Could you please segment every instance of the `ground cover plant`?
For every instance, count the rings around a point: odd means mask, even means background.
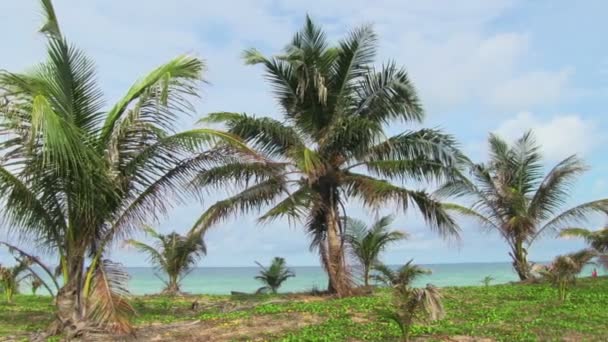
[[[377,312],[390,306],[390,293],[386,290],[379,290],[374,295],[336,299],[301,294],[263,295],[241,297],[204,295],[184,297],[152,296],[136,297],[132,303],[138,313],[135,320],[138,339],[143,340],[155,338],[162,340],[180,339],[186,341],[208,337],[212,341],[250,340],[254,339],[276,341],[398,341],[401,335],[397,325],[381,318]],[[424,324],[416,323],[411,330],[412,340],[440,341],[455,336],[470,336],[497,341],[603,341],[608,334],[608,313],[605,309],[608,304],[608,277],[580,279],[564,303],[557,299],[557,290],[549,284],[504,285],[441,288],[446,316],[440,320]],[[0,303],[0,339],[25,340],[34,332],[45,327],[53,318],[53,305],[49,296],[16,295],[13,304]]]

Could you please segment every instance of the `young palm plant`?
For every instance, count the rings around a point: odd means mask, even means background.
[[[17,264],[11,267],[8,267],[0,265],[0,287],[4,292],[6,302],[11,303],[14,295],[19,293],[19,288],[21,283],[25,280],[30,278],[31,274],[28,272],[29,264],[28,260],[18,260]]]
[[[352,292],[352,281],[345,263],[344,242],[344,205],[350,199],[357,199],[369,208],[394,203],[403,211],[415,206],[433,228],[444,235],[457,234],[457,226],[433,196],[424,191],[408,189],[390,181],[423,180],[439,181],[450,175],[460,156],[452,137],[434,129],[407,131],[387,138],[384,126],[397,123],[420,123],[425,115],[413,85],[404,69],[391,62],[376,68],[373,64],[377,49],[377,37],[370,26],[356,28],[336,45],[330,45],[323,30],[307,17],[304,28],[295,35],[282,54],[267,58],[253,48],[244,52],[246,64],[262,64],[283,113],[281,120],[236,113],[212,113],[203,122],[222,123],[229,133],[239,136],[261,155],[257,158],[235,154],[233,161],[202,172],[194,184],[200,187],[225,188],[236,185],[240,192],[215,204],[203,213],[197,225],[204,228],[231,215],[258,210],[270,205],[274,206],[259,218],[263,222],[281,218],[303,222],[311,238],[311,249],[317,251],[328,274],[330,291],[344,296]]]
[[[470,207],[456,204],[444,204],[445,208],[470,217],[478,221],[482,227],[498,232],[508,244],[514,268],[521,280],[530,279],[530,265],[527,258],[527,251],[536,239],[544,233],[559,230],[568,224],[585,223],[591,213],[608,213],[608,199],[601,199],[585,203],[563,210],[573,182],[586,168],[581,160],[575,156],[571,156],[559,162],[547,174],[543,175],[542,156],[532,134],[528,131],[511,146],[498,136],[491,134],[489,139],[490,159],[487,164],[469,164],[470,177],[464,175],[438,189],[439,194],[447,196],[466,196],[474,201]]]
[[[138,250],[143,253],[147,254],[150,260],[158,270],[162,271],[166,275],[165,288],[162,294],[174,295],[181,294],[180,283],[186,275],[190,273],[193,267],[202,256],[206,254],[206,246],[204,242],[202,234],[193,231],[184,236],[175,232],[165,235],[157,233],[153,228],[146,227],[145,230],[149,235],[158,241],[154,246],[138,241],[130,239],[125,242],[133,246]]]
[[[544,279],[550,282],[558,291],[558,299],[563,302],[567,299],[569,288],[575,283],[577,275],[582,271],[583,267],[591,262],[591,260],[597,256],[597,251],[590,249],[586,249],[578,252],[556,257],[552,263],[547,266],[541,265],[533,267],[533,271],[539,274]]]
[[[42,280],[38,278],[33,278],[35,279],[32,279],[30,284],[32,293],[32,295],[36,296],[37,292],[38,289],[43,285],[43,281]]]
[[[379,255],[391,244],[397,242],[406,238],[408,236],[404,232],[391,230],[389,228],[393,221],[393,217],[389,215],[381,218],[375,222],[369,227],[363,222],[359,220],[351,218],[347,218],[346,223],[346,241],[352,254],[362,268],[362,275],[365,287],[369,285],[370,273],[374,264],[379,263]]]
[[[393,309],[378,312],[380,316],[397,324],[401,332],[403,341],[410,341],[411,327],[416,320],[427,321],[433,321],[442,318],[445,314],[442,302],[442,296],[438,289],[429,283],[423,288],[413,288],[411,285],[414,280],[422,275],[429,274],[430,271],[413,264],[411,259],[410,261],[395,271],[384,265],[377,265],[380,279],[392,288],[393,294]]]
[[[295,273],[288,269],[286,265],[285,259],[280,257],[275,257],[272,261],[270,266],[267,268],[257,262],[256,263],[261,269],[259,275],[254,278],[266,285],[259,288],[257,292],[262,293],[270,291],[271,293],[276,294],[281,285],[288,279],[292,277],[295,277]]]
[[[177,189],[191,181],[191,176],[218,153],[204,153],[203,148],[222,139],[239,143],[226,134],[206,129],[176,132],[177,116],[194,111],[188,100],[196,94],[205,65],[200,59],[189,56],[179,56],[160,66],[137,81],[118,102],[104,110],[101,92],[97,85],[94,64],[79,49],[70,44],[62,33],[50,0],[41,0],[46,22],[41,30],[47,41],[47,60],[26,73],[0,72],[0,208],[0,214],[19,237],[41,242],[41,248],[58,256],[63,282],[56,299],[58,320],[53,324],[52,332],[66,331],[69,338],[90,328],[132,333],[128,317],[132,311],[123,297],[126,277],[117,265],[104,260],[104,252],[115,240],[123,238],[146,221],[164,213],[177,200],[181,200],[186,193]]]
[[[396,269],[394,269],[385,264],[379,263],[374,264],[372,268],[374,272],[370,278],[379,283],[389,287],[394,287],[405,284],[409,286],[413,283],[413,281],[421,276],[430,274],[431,271],[414,264],[413,263],[413,259]]]

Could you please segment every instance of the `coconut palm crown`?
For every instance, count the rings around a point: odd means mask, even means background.
[[[365,286],[369,285],[370,272],[374,264],[379,263],[379,255],[391,244],[407,238],[407,234],[401,231],[392,230],[388,229],[394,220],[392,216],[388,215],[377,220],[369,227],[362,221],[352,218],[347,218],[346,231],[346,241],[353,256],[360,265],[362,269],[362,276]]]
[[[542,153],[531,132],[527,132],[512,145],[492,133],[489,138],[490,160],[485,164],[469,164],[469,176],[465,175],[439,189],[438,193],[445,196],[464,197],[472,200],[472,205],[444,204],[445,208],[470,217],[478,221],[482,227],[498,232],[509,245],[513,266],[521,280],[530,278],[530,266],[527,256],[528,250],[535,240],[544,233],[558,230],[580,223],[586,223],[591,214],[598,213],[608,214],[608,199],[601,199],[577,205],[564,210],[574,180],[587,169],[581,159],[574,155],[560,161],[547,173],[543,174]]]
[[[289,278],[295,277],[295,273],[286,267],[286,263],[284,258],[279,257],[275,257],[272,261],[270,266],[266,267],[261,264],[257,262],[256,263],[261,269],[259,275],[254,278],[258,280],[265,284],[265,285],[258,289],[259,294],[260,293],[269,291],[276,294],[281,285]]]
[[[215,204],[201,216],[197,226],[204,228],[231,215],[272,207],[259,218],[263,222],[283,218],[302,223],[311,237],[311,249],[318,251],[329,278],[329,290],[346,296],[352,287],[344,256],[344,222],[340,218],[346,216],[345,205],[349,200],[358,200],[370,209],[391,203],[406,211],[415,206],[432,228],[444,235],[456,234],[457,226],[435,198],[425,191],[407,188],[392,182],[444,179],[457,164],[460,155],[452,137],[434,129],[409,130],[389,137],[384,128],[389,124],[421,122],[425,116],[414,86],[405,69],[392,62],[374,67],[378,38],[370,26],[358,27],[334,46],[329,43],[323,30],[307,17],[304,27],[298,32],[280,55],[265,57],[258,50],[250,49],[244,52],[245,63],[262,66],[282,112],[279,119],[236,113],[212,113],[203,121],[223,124],[229,132],[248,142],[250,147],[260,153],[258,158],[234,154],[234,161],[202,172],[194,184],[202,188],[232,188],[236,185],[239,192]]]
[[[125,242],[134,247],[139,251],[146,254],[157,269],[163,272],[167,278],[163,292],[165,294],[173,295],[181,293],[180,284],[181,280],[189,273],[197,262],[207,251],[205,243],[203,239],[203,235],[195,231],[183,236],[175,232],[166,235],[160,234],[150,227],[146,227],[145,230],[147,234],[157,240],[156,245],[150,245],[143,242],[130,239]]]

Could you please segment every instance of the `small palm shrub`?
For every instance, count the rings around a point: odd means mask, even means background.
[[[584,266],[590,263],[593,258],[597,256],[597,251],[589,249],[585,249],[578,252],[565,255],[557,256],[550,265],[539,265],[534,267],[534,270],[539,274],[541,278],[551,283],[558,291],[558,299],[562,302],[566,300],[568,296],[570,287],[574,285],[576,281],[576,277],[582,270]]]
[[[413,264],[411,260],[396,271],[394,271],[384,265],[377,265],[376,270],[380,273],[375,276],[392,287],[392,293],[393,299],[392,308],[379,312],[380,316],[397,324],[400,330],[403,341],[410,341],[411,329],[415,321],[432,321],[444,318],[445,312],[442,302],[442,296],[438,288],[430,284],[423,288],[414,288],[410,285],[419,276],[430,273],[430,271]]]
[[[39,278],[33,278],[30,284],[32,293],[32,295],[34,295],[35,296],[38,289],[38,288],[42,286],[42,282]]]
[[[481,281],[481,282],[486,288],[490,286],[491,282],[492,282],[496,279],[491,276],[485,276]]]
[[[254,278],[260,281],[265,285],[256,290],[259,293],[265,293],[269,292],[276,294],[278,290],[285,281],[291,277],[295,277],[295,273],[286,267],[286,263],[284,258],[279,257],[275,257],[269,267],[265,267],[256,261],[256,263],[261,269],[259,275]]]
[[[25,280],[31,276],[27,269],[29,265],[27,260],[21,260],[17,265],[10,267],[0,265],[0,286],[3,291],[5,296],[6,302],[11,303],[14,295],[19,293],[19,289],[21,282]]]

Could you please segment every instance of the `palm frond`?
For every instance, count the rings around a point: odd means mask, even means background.
[[[228,218],[230,216],[239,213],[247,213],[253,210],[258,210],[264,206],[269,205],[279,196],[284,194],[285,184],[283,179],[271,178],[271,179],[249,187],[238,194],[229,198],[218,202],[207,209],[199,218],[192,229],[199,231],[205,231],[216,223]]]
[[[380,123],[387,124],[396,119],[406,122],[421,122],[424,117],[424,112],[416,91],[413,84],[409,78],[405,69],[397,67],[395,63],[391,62],[381,67],[379,71],[375,72],[370,72],[365,75],[356,90],[357,96],[357,103],[355,114],[363,116]]]
[[[368,206],[375,207],[388,203],[394,203],[405,211],[407,211],[410,204],[414,204],[423,216],[426,222],[441,235],[445,237],[458,237],[459,233],[459,229],[457,225],[444,209],[439,202],[424,191],[414,191],[393,185],[386,181],[380,180],[367,176],[353,173],[349,173],[344,179],[346,184],[349,195],[359,198]]]
[[[127,112],[127,108],[135,101],[139,101],[137,106],[141,107],[149,103],[157,105],[156,117],[149,117],[153,122],[166,128],[175,127],[175,114],[180,112],[185,113],[191,111],[192,107],[188,101],[187,96],[196,97],[196,84],[202,80],[202,73],[206,67],[203,61],[191,56],[183,55],[175,58],[157,68],[137,82],[128,90],[127,94],[118,101],[108,113],[100,135],[100,146],[105,147],[110,138],[115,132],[117,125]],[[172,97],[172,101],[168,100]]]
[[[135,315],[135,311],[128,302],[130,295],[127,289],[127,283],[129,279],[129,275],[122,269],[121,265],[105,259],[98,267],[93,278],[93,291],[88,299],[88,317],[99,324],[100,327],[106,330],[121,334],[133,334],[134,330],[131,321],[131,317]]]
[[[558,230],[566,225],[587,222],[590,214],[608,214],[608,199],[603,199],[601,200],[587,202],[566,210],[556,216],[552,219],[545,223],[542,227],[537,230],[536,234],[532,237],[532,241],[542,234],[546,231]]]

